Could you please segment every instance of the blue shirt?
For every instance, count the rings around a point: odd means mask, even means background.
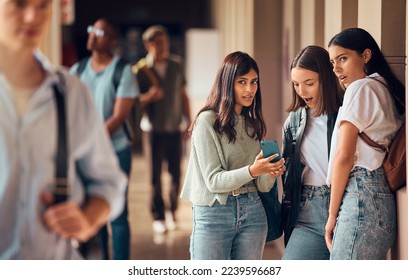
[[[46,191],[50,191],[53,185],[55,170],[54,160],[57,147],[57,115],[52,86],[58,79],[56,72],[43,58],[39,57],[47,75],[43,82],[35,91],[30,98],[27,109],[22,118],[18,117],[10,91],[10,87],[0,72],[0,234],[0,259],[75,259],[81,257],[72,246],[70,241],[56,235],[47,229],[41,219],[46,206],[40,201],[40,195]],[[64,75],[67,87],[66,94],[68,146],[68,178],[71,184],[70,199],[79,205],[83,204],[86,194],[95,195],[105,198],[110,206],[112,219],[118,216],[123,209],[127,180],[125,174],[121,171],[107,134],[88,90],[77,77],[71,75],[65,70],[60,70]],[[84,186],[83,181],[78,174],[82,174],[88,183]]]
[[[124,67],[120,82],[116,91],[113,84],[113,76],[116,65],[119,60],[119,57],[114,57],[112,61],[104,70],[97,72],[92,68],[90,59],[88,60],[84,69],[80,76],[81,80],[90,88],[94,98],[97,109],[102,119],[105,121],[111,117],[113,113],[114,104],[116,98],[136,98],[139,93],[139,88],[136,80],[131,70],[130,64],[128,64]],[[121,151],[130,145],[130,141],[123,127],[120,128],[111,135],[112,143],[116,151]],[[78,62],[71,67],[71,73],[76,73],[78,66]]]

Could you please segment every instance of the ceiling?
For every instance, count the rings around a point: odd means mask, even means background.
[[[139,36],[145,28],[153,24],[162,24],[167,27],[172,39],[174,48],[182,55],[184,51],[184,34],[187,29],[192,28],[207,28],[211,27],[211,0],[118,0],[114,1],[106,0],[79,0],[75,2],[75,20],[74,24],[63,28],[63,46],[66,56],[71,56],[68,62],[66,57],[64,64],[69,66],[72,62],[89,54],[85,49],[87,36],[86,31],[86,27],[100,17],[109,17],[117,22],[121,30],[122,37],[126,38],[130,30],[136,30],[136,34]],[[139,56],[141,51],[139,46],[138,54]]]

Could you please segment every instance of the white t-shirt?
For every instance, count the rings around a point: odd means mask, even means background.
[[[360,132],[364,131],[371,139],[381,145],[388,147],[396,132],[402,124],[403,116],[399,115],[393,100],[386,87],[381,83],[371,78],[374,78],[385,83],[384,79],[376,73],[368,77],[356,81],[350,84],[345,93],[342,107],[340,108],[333,133],[330,159],[329,164],[329,174],[326,182],[330,184],[331,178],[332,160],[338,144],[338,128],[342,121],[348,121],[357,127]],[[358,165],[371,171],[379,168],[382,164],[385,154],[384,152],[373,148],[366,143],[358,136],[353,168]]]
[[[306,185],[314,185],[318,186],[326,184],[328,161],[327,129],[327,115],[322,115],[317,117],[310,116],[307,125],[301,147],[301,161],[305,166],[302,175],[302,183]]]

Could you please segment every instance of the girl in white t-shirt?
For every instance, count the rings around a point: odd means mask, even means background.
[[[329,167],[328,182],[331,186],[331,195],[328,220],[326,226],[326,241],[331,253],[331,259],[383,259],[387,251],[394,242],[396,234],[396,217],[395,198],[388,187],[382,164],[385,154],[366,144],[358,134],[363,131],[374,141],[384,146],[388,146],[402,122],[404,109],[405,99],[405,89],[390,68],[373,37],[365,30],[358,28],[351,28],[343,31],[333,37],[329,43],[329,52],[334,72],[346,89],[343,104],[339,111],[333,136]]]

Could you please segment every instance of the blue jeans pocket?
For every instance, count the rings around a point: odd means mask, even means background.
[[[377,220],[377,225],[382,229],[388,233],[392,235],[395,230],[395,210],[396,212],[395,205],[395,198],[393,194],[383,193],[373,193],[373,199]]]

